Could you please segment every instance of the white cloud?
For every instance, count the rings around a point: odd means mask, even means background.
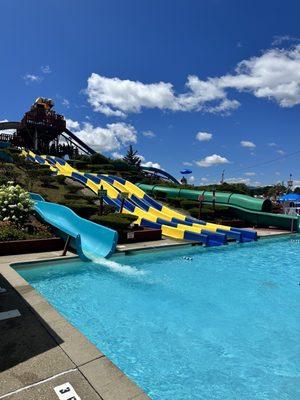
[[[277,153],[281,155],[285,155],[285,151],[284,151],[280,149],[276,151],[278,152]]]
[[[42,66],[41,69],[42,73],[46,74],[50,74],[52,72],[50,66],[48,65],[44,65],[46,66]]]
[[[246,172],[245,175],[248,176],[254,176],[257,174],[254,172]]]
[[[75,121],[71,119],[66,119],[66,125],[68,129],[72,131],[73,130],[78,130],[80,129],[80,125],[78,121]]]
[[[149,161],[143,163],[140,165],[147,167],[153,167],[155,168],[162,169],[160,164],[155,162]]]
[[[188,177],[188,182],[190,183],[194,183],[195,182],[195,178],[193,175]]]
[[[208,182],[208,178],[204,177],[203,176],[200,180],[203,182]]]
[[[240,143],[242,147],[251,148],[255,148],[256,146],[253,142],[244,140],[240,142]]]
[[[138,113],[144,108],[177,111],[197,111],[226,114],[240,106],[237,99],[228,99],[228,90],[233,90],[250,93],[256,97],[275,101],[282,107],[290,107],[300,104],[300,43],[292,48],[286,49],[271,48],[258,56],[243,60],[236,66],[234,73],[203,80],[194,75],[187,76],[186,89],[182,94],[176,94],[172,83],[167,82],[145,83],[128,79],[110,78],[94,73],[88,78],[88,84],[86,92],[88,96],[88,100],[94,109],[108,116],[115,116],[124,117],[130,113]]]
[[[137,139],[136,134],[136,130],[132,125],[123,123],[115,123],[107,124],[106,127],[94,127],[91,123],[87,122],[80,123],[69,119],[66,120],[68,129],[73,130],[76,135],[82,140],[92,147],[101,152],[111,151],[115,151],[131,143],[136,143]]]
[[[229,160],[226,158],[216,154],[214,154],[210,156],[207,156],[201,160],[197,161],[196,162],[197,165],[201,167],[208,167],[215,166],[221,164],[225,164],[229,163]]]
[[[271,142],[267,144],[271,147],[275,147],[278,145],[276,143],[272,142]]]
[[[213,135],[211,133],[205,132],[198,132],[196,136],[196,139],[200,141],[209,141],[211,140]]]
[[[142,135],[149,138],[154,138],[156,135],[153,131],[149,130],[142,132]]]
[[[300,40],[300,38],[295,37],[288,35],[275,35],[273,38],[273,40],[272,45],[275,46],[281,45],[282,43],[287,42],[299,42]]]
[[[38,83],[42,81],[42,79],[39,75],[31,74],[27,74],[22,77],[24,80],[26,84],[33,83]]]
[[[121,159],[125,156],[124,155],[118,152],[113,152],[112,155],[113,158],[116,159]]]
[[[150,161],[146,161],[145,157],[142,155],[138,155],[138,157],[139,157],[141,161],[141,165],[147,167],[152,167],[160,169],[162,169],[159,163]]]
[[[276,176],[280,176],[282,174],[278,171],[276,171],[275,174]]]
[[[182,164],[185,166],[191,166],[194,164],[190,162],[183,162]]]
[[[226,182],[229,183],[241,183],[248,184],[250,183],[250,179],[249,178],[245,178],[237,177],[238,178],[233,177],[231,178],[226,179]]]

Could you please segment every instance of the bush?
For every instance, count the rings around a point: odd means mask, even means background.
[[[65,195],[64,193],[64,198],[68,200],[82,200],[82,196],[83,197],[81,194],[77,193],[66,193]]]
[[[0,241],[4,241],[21,240],[26,239],[26,233],[18,228],[17,226],[12,224],[8,221],[2,222],[4,221],[0,222]]]
[[[115,170],[118,171],[126,171],[131,170],[130,166],[125,162],[121,160],[113,160],[112,163],[114,167]]]
[[[68,188],[69,193],[76,193],[82,189],[82,188],[81,184],[80,186],[74,185],[69,185]]]
[[[55,178],[56,182],[61,185],[65,185],[65,176],[61,175],[57,175]]]
[[[76,161],[73,163],[74,167],[75,168],[79,170],[86,170],[87,168],[88,162],[84,161]]]
[[[45,225],[36,219],[34,218],[32,218],[32,219],[28,225],[26,226],[27,232],[31,237],[37,239],[48,238],[53,237],[49,227]]]
[[[30,198],[29,193],[27,192],[18,185],[14,185],[11,181],[7,183],[9,184],[0,186],[0,221],[8,221],[12,222],[17,225],[23,224],[28,218],[33,207],[33,202]]]
[[[56,181],[55,177],[54,177],[50,175],[43,175],[39,178],[42,187],[53,188],[53,187],[56,188],[58,187],[54,185],[53,184],[57,182]]]
[[[176,207],[180,207],[181,205],[181,201],[183,201],[179,198],[175,197],[176,198],[167,198],[168,205],[169,203],[170,205]]]
[[[181,200],[180,202],[180,206],[184,209],[188,210],[196,207],[199,207],[199,203],[198,201],[188,200]]]
[[[101,154],[100,153],[96,153],[94,154],[90,157],[91,159],[92,164],[107,164],[109,161],[109,159]]]
[[[124,214],[118,214],[114,213],[116,214],[111,214],[100,216],[96,215],[92,216],[90,220],[96,223],[100,224],[117,231],[121,232],[129,228],[129,227],[138,217],[132,215]]]
[[[64,205],[72,209],[75,213],[79,215],[80,217],[89,219],[89,218],[97,212],[98,212],[100,206],[88,204],[83,202],[67,201],[68,202],[64,202]]]
[[[106,215],[115,213],[116,209],[116,206],[110,205],[104,205],[103,208],[103,215]],[[99,208],[100,210],[100,207]]]

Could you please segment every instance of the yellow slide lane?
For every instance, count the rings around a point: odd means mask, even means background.
[[[168,221],[172,221],[172,218],[176,218],[184,221],[186,216],[167,207],[163,206],[161,211],[158,210],[151,206],[147,212],[147,219],[150,219],[149,214]],[[223,229],[230,230],[230,227],[219,225],[210,223],[206,223],[206,225],[195,223],[191,226],[186,225],[178,223],[178,228],[192,232],[199,233],[203,230],[208,230],[214,232],[216,232],[219,228]],[[134,195],[142,200],[144,199],[144,192],[137,186],[126,180],[125,185],[116,180],[111,184],[122,192],[127,191],[129,194],[129,196]]]

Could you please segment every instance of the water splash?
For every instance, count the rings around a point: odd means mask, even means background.
[[[139,270],[136,268],[125,264],[121,264],[114,261],[99,257],[93,259],[93,262],[107,268],[113,272],[117,273],[121,273],[125,275],[132,276],[143,276],[148,274],[148,271],[143,270]]]

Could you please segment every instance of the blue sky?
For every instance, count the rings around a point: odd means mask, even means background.
[[[293,156],[288,155],[300,149],[299,135],[300,87],[300,3],[296,1],[246,1],[220,0],[200,1],[152,0],[104,1],[90,0],[80,1],[52,0],[52,2],[1,0],[0,120],[19,120],[37,96],[54,98],[57,111],[65,115],[72,130],[98,150],[108,155],[124,154],[126,148],[131,142],[147,164],[156,163],[178,177],[181,169],[188,168],[193,171],[192,180],[194,184],[217,182],[224,168],[226,180],[267,184],[287,179],[290,172],[300,184],[300,175],[297,166],[300,153]]]

